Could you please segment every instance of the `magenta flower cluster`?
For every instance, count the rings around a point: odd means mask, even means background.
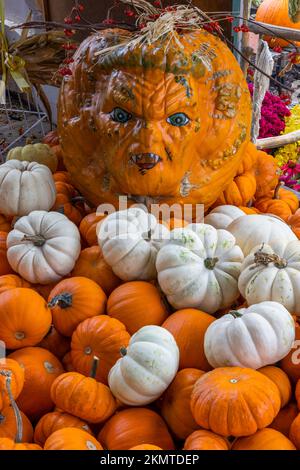
[[[260,124],[260,129],[259,138],[264,138],[278,136],[284,131],[285,127],[285,117],[290,116],[291,113],[284,102],[280,97],[275,95],[268,91],[265,96],[263,103]],[[253,95],[253,84],[249,83],[249,89],[252,97]]]
[[[283,181],[285,185],[297,191],[300,191],[300,164],[296,163],[293,161],[289,161],[289,162],[282,166],[281,171],[282,169],[282,174],[279,181]]]

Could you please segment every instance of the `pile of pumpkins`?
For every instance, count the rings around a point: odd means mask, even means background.
[[[160,224],[152,214],[138,207],[105,215],[95,213],[72,185],[59,160],[59,147],[53,136],[52,148],[45,144],[36,144],[12,150],[6,163],[0,165],[0,337],[7,349],[7,355],[0,360],[0,450],[174,450],[300,450],[300,362],[298,348],[300,333],[297,317],[300,313],[300,236],[300,214],[294,213],[287,224],[279,217],[227,205],[216,207],[205,218],[204,223],[189,223],[174,218]]]

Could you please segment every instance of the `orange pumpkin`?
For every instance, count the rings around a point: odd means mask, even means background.
[[[142,47],[120,48],[117,53],[98,57],[96,68],[91,59],[104,48],[132,39],[132,33],[124,30],[112,29],[91,36],[76,51],[72,75],[62,85],[60,97],[58,130],[63,151],[65,164],[76,186],[84,196],[94,204],[111,203],[117,208],[119,194],[129,195],[131,202],[139,201],[174,203],[204,203],[207,210],[211,206],[234,177],[246,150],[249,140],[251,113],[250,97],[247,85],[237,61],[227,47],[219,38],[200,29],[178,33],[175,30],[167,51],[163,40]],[[209,66],[205,66],[198,55],[205,43]]]
[[[51,397],[56,406],[62,410],[77,417],[92,423],[98,423],[107,420],[116,411],[116,402],[109,388],[105,385],[99,382],[94,379],[95,372],[94,370],[91,377],[86,377],[76,372],[70,372],[60,375],[54,382],[51,389]]]
[[[241,437],[234,442],[230,450],[242,451],[243,450],[247,451],[258,450],[296,450],[296,449],[292,442],[285,436],[279,432],[273,429],[267,428],[258,430],[255,434],[247,437]]]
[[[4,216],[5,215],[0,214],[0,231],[3,232],[9,232],[12,228],[11,219]]]
[[[247,215],[259,214],[260,212],[257,208],[253,207],[251,207],[239,206],[239,210],[240,209]]]
[[[14,273],[8,261],[7,256],[7,250],[6,241],[8,233],[6,232],[0,231],[0,276],[9,274]]]
[[[135,446],[128,450],[153,450],[151,451],[158,450],[163,450],[159,447],[154,445],[148,444],[142,444]]]
[[[187,451],[194,450],[229,450],[229,446],[227,441],[222,437],[209,431],[205,430],[198,430],[189,435],[185,441],[183,450]]]
[[[262,213],[270,213],[275,215],[281,218],[286,221],[294,213],[295,213],[299,206],[299,201],[296,195],[291,192],[291,191],[281,188],[281,183],[279,183],[276,188],[274,192],[273,196],[268,195],[264,197],[257,199],[255,203],[255,207]]]
[[[296,417],[291,424],[290,429],[289,435],[289,439],[290,439],[299,451],[300,447],[300,412]]]
[[[41,284],[35,284],[31,287],[37,292],[47,301],[52,290],[56,285],[58,283],[52,283],[50,284],[43,285]]]
[[[97,231],[98,224],[107,216],[105,215],[98,215],[94,212],[85,216],[82,220],[79,227],[80,233],[85,242],[90,246],[98,246]]]
[[[113,318],[115,318],[123,323],[128,331],[131,335],[144,326],[149,325],[156,325],[160,326],[166,319],[168,315],[168,310],[157,287],[150,283],[141,281],[126,282],[113,291],[108,300],[107,307],[107,313]]]
[[[73,332],[80,323],[87,318],[105,313],[106,303],[107,299],[105,294],[101,287],[91,280],[83,277],[73,277],[59,282],[50,293],[48,301],[48,305],[51,309],[53,319],[53,323],[56,329],[62,334],[66,336],[71,336]]]
[[[85,431],[72,427],[66,427],[58,430],[49,436],[45,443],[44,450],[51,451],[67,450],[72,451],[70,450],[76,451],[103,450],[103,449],[99,442],[91,435]]]
[[[17,403],[20,409],[32,420],[38,418],[52,409],[53,405],[50,394],[51,385],[58,376],[64,372],[62,365],[56,357],[49,351],[45,349],[37,347],[30,347],[21,349],[10,354],[9,358],[13,359],[18,362],[25,372],[25,381],[23,389],[17,399]]]
[[[226,204],[238,206],[246,206],[253,198],[255,194],[256,190],[256,181],[255,176],[252,170],[240,175],[236,176],[232,182],[227,186],[220,197],[216,200],[215,206],[224,205]]]
[[[71,184],[71,182],[69,174],[65,171],[59,171],[53,174],[53,178],[55,182],[63,182],[69,184]]]
[[[26,281],[17,275],[13,274],[11,275],[6,275],[0,276],[0,294],[8,290],[18,288],[25,288],[30,287],[30,284]]]
[[[295,340],[294,345],[290,352],[287,355],[287,356],[280,361],[279,366],[289,377],[294,384],[300,379],[300,353],[299,349],[300,333],[300,326],[298,322],[295,322]]]
[[[298,406],[299,410],[300,408],[300,379],[299,379],[296,385],[295,392],[295,396]]]
[[[286,220],[286,222],[290,227],[298,238],[300,239],[300,209],[297,210],[297,211]]]
[[[192,415],[190,407],[190,400],[193,387],[198,379],[205,373],[203,371],[196,369],[183,369],[177,373],[175,378],[165,393],[162,398],[161,409],[160,411],[162,416],[175,437],[179,439],[185,439],[195,430],[199,428]]]
[[[78,192],[71,184],[59,181],[55,181],[55,185],[57,193],[56,200],[52,210],[61,212],[73,222],[77,225],[79,225],[84,216],[84,210],[83,206],[84,198],[82,198]]]
[[[39,445],[43,446],[48,438],[56,431],[65,428],[77,428],[87,432],[87,433],[92,434],[92,432],[88,424],[84,421],[76,417],[62,411],[53,411],[53,412],[45,414],[38,422],[35,428],[34,435],[34,442]]]
[[[276,26],[278,26],[295,29],[300,29],[300,22],[294,23],[290,18],[288,13],[289,11],[289,0],[276,0],[276,3],[272,0],[265,0],[259,7],[256,14],[256,21],[258,21]],[[286,47],[291,44],[285,40],[278,37],[271,37],[267,36],[266,39],[269,44],[272,48],[280,46],[281,47]],[[296,44],[300,45],[300,43],[296,43]]]
[[[128,450],[135,446],[149,442],[153,445],[158,446],[164,450],[174,450],[174,443],[166,425],[163,420],[158,414],[151,410],[146,408],[130,408],[121,411],[116,414],[107,421],[98,436],[98,439],[105,449],[112,450]]]
[[[274,190],[278,184],[279,176],[279,169],[273,156],[266,153],[262,151],[257,151],[257,156],[255,166],[255,175],[257,187],[255,196],[258,200],[258,198],[264,197]]]
[[[20,366],[17,361],[9,358],[1,358],[0,361],[0,410],[5,406],[9,406],[11,401],[9,396],[8,389],[10,386],[11,393],[14,399],[16,400],[20,394],[23,388],[24,384],[24,370]],[[7,379],[10,378],[10,381]]]
[[[287,437],[289,437],[290,428],[292,423],[297,416],[299,412],[298,408],[296,403],[292,402],[290,403],[280,410],[278,414],[270,425],[269,427],[270,427],[280,432],[286,436]]]
[[[52,324],[48,333],[38,345],[40,347],[48,350],[58,358],[61,359],[65,356],[70,349],[70,339],[62,335],[57,331]]]
[[[96,375],[96,379],[100,382],[107,384],[107,380],[108,374],[111,368],[121,356],[120,349],[127,346],[130,339],[130,335],[126,330],[124,325],[119,321],[106,315],[100,315],[83,321],[77,328],[72,336],[71,349],[71,356],[74,369],[84,375],[89,375],[93,357],[96,356],[100,358],[100,366],[97,371]]]
[[[71,354],[71,351],[70,351],[65,354],[65,355],[62,359],[62,363],[64,368],[66,372],[70,372],[75,371],[74,367],[73,366]]]
[[[86,277],[97,283],[104,291],[106,295],[110,295],[110,293],[122,282],[113,272],[110,266],[105,261],[100,247],[96,246],[92,246],[81,251],[80,255],[77,261],[71,274],[73,276],[80,276]]]
[[[291,398],[292,394],[292,389],[290,381],[286,373],[278,367],[272,366],[267,366],[259,369],[258,371],[266,376],[274,382],[277,386],[279,390],[281,398],[281,409],[288,404]]]
[[[33,290],[26,288],[17,288],[4,291],[0,297],[0,338],[6,343],[6,347],[10,349],[17,349],[38,344],[50,329],[52,317],[46,303],[42,297]]]
[[[15,451],[21,451],[25,450],[29,451],[38,450],[43,450],[41,447],[35,444],[27,443],[15,443],[13,439],[7,438],[0,438],[0,451],[6,451],[4,450]]]
[[[192,392],[191,399],[191,410],[194,418],[198,425],[223,436],[234,436],[236,437],[254,434],[257,430],[268,426],[279,412],[281,401],[279,390],[277,386],[266,376],[254,370],[248,368],[232,367],[219,368],[207,373],[198,379]]]
[[[211,368],[204,354],[204,336],[208,327],[215,319],[214,317],[199,310],[193,309],[184,309],[176,312],[167,318],[167,319],[161,326],[167,329],[174,337],[177,343],[180,353],[180,358],[179,369],[194,368],[206,371],[210,370]]]
[[[17,428],[15,412],[11,406],[6,406],[1,410],[0,415],[0,438],[7,437],[5,438],[15,439],[17,434]],[[21,417],[22,421],[22,442],[31,442],[33,437],[33,428],[30,421],[24,413],[20,412]]]

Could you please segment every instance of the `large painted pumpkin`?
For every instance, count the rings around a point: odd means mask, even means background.
[[[168,35],[156,42],[144,43],[142,47],[130,47],[124,44],[132,39],[132,33],[118,29],[109,29],[90,36],[82,44],[76,53],[72,76],[65,78],[61,89],[59,109],[59,133],[65,164],[74,184],[87,199],[96,205],[103,202],[117,205],[119,195],[128,195],[133,202],[204,203],[206,208],[212,205],[236,175],[248,145],[251,115],[250,97],[247,85],[237,61],[224,43],[217,37],[201,29],[179,33],[174,30],[173,38]],[[119,44],[110,54],[101,54],[102,50]]]

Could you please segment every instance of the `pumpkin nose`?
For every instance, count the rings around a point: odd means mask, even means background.
[[[154,153],[140,153],[138,154],[133,154],[130,161],[140,168],[140,170],[143,171],[149,170],[155,167],[162,159],[160,156]]]

